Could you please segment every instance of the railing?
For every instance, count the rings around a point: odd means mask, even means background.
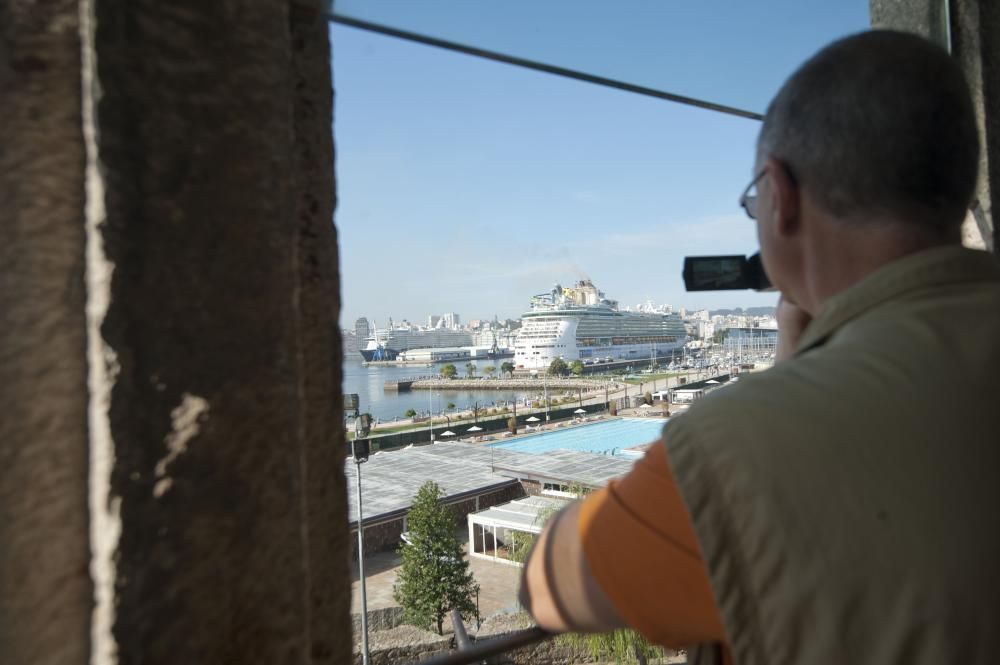
[[[537,627],[522,630],[505,636],[481,641],[473,643],[468,636],[461,618],[457,610],[452,610],[451,617],[455,632],[458,649],[420,662],[419,665],[470,665],[512,650],[544,641],[554,636],[554,634]]]

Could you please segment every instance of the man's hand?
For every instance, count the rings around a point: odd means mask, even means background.
[[[812,319],[808,313],[782,294],[778,302],[776,317],[778,324],[778,340],[775,357],[775,362],[781,362],[790,358],[794,355],[802,334]]]

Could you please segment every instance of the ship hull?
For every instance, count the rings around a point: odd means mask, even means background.
[[[391,361],[396,360],[400,352],[396,350],[382,347],[374,349],[368,349],[360,350],[360,353],[366,362],[381,361]]]

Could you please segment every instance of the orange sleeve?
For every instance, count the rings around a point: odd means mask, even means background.
[[[724,631],[693,527],[668,463],[665,447],[658,441],[625,477],[590,495],[581,505],[578,530],[591,574],[624,620],[654,642],[673,649],[701,643],[724,641]]]

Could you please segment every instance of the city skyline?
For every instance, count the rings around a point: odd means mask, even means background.
[[[442,328],[455,329],[478,329],[486,327],[495,321],[501,326],[505,326],[508,321],[517,321],[521,317],[474,317],[467,318],[458,313],[454,313],[461,321],[454,325],[442,325],[441,317],[436,314],[429,314],[416,320],[387,316],[382,319],[374,318],[363,314],[351,321],[344,321],[341,326],[344,332],[355,333],[363,320],[371,328],[377,326],[381,329],[386,326],[391,318],[394,325],[407,324],[414,327],[426,329]],[[715,317],[736,316],[749,316],[757,318],[772,316],[777,308],[773,305],[756,305],[744,307],[697,308],[671,308],[671,313],[693,320],[697,315],[707,314]],[[633,305],[621,304],[621,309],[631,311],[640,311],[649,303],[637,303]],[[668,304],[652,303],[658,313]],[[728,312],[720,315],[719,312]]]
[[[741,304],[713,306],[678,306],[671,303],[664,303],[648,298],[646,302],[619,302],[619,309],[633,311],[638,311],[650,301],[655,308],[670,306],[673,313],[680,313],[682,310],[688,314],[701,311],[738,310],[749,310],[757,308],[776,308],[778,294],[774,292],[754,293],[756,297],[771,297],[773,302],[761,302],[750,304]],[[377,323],[382,328],[390,319],[397,324],[406,322],[414,326],[433,328],[438,327],[438,323],[428,324],[428,317],[440,317],[437,313],[418,314],[414,317],[399,316],[389,313],[378,317],[363,311],[349,320],[342,315],[340,325],[345,330],[353,329],[358,319],[365,318],[373,325]],[[509,319],[514,320],[520,319],[522,314],[530,308],[526,305],[523,311],[506,316],[499,312],[489,315],[474,313],[468,316],[461,312],[456,312],[462,321],[458,327],[464,328],[473,321],[488,322],[496,319],[501,323]]]

